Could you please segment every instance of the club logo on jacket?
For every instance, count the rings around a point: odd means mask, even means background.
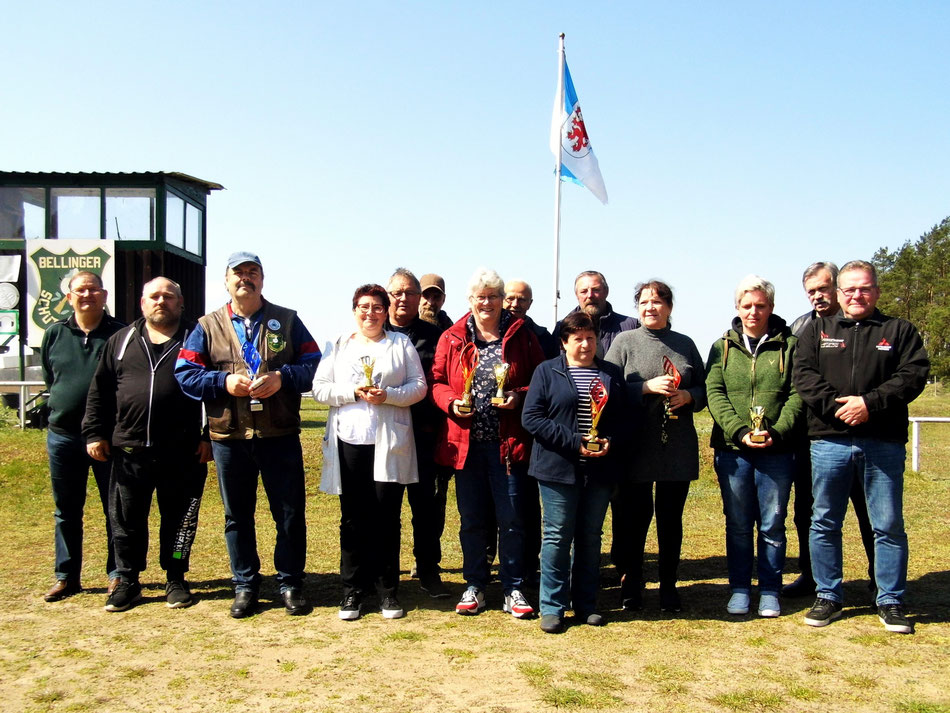
[[[876,345],[876,349],[880,351],[889,351],[892,349],[892,345],[887,342],[886,338],[882,338],[880,342]]]
[[[276,353],[281,351],[286,345],[285,340],[282,334],[268,331],[265,335],[266,344],[271,352]]]
[[[825,349],[829,348],[832,349],[845,348],[846,344],[844,339],[831,338],[823,330],[820,334],[821,339],[820,344],[820,349]]]

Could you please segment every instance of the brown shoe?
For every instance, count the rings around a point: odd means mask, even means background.
[[[79,583],[71,580],[62,579],[57,581],[54,585],[44,596],[45,602],[54,602],[59,601],[65,598],[81,592],[81,587]]]
[[[121,579],[117,577],[109,579],[109,584],[107,588],[107,597],[112,595],[115,590]]]

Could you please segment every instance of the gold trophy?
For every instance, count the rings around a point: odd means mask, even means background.
[[[373,371],[375,364],[375,357],[363,356],[360,360],[364,378],[363,382],[357,389],[363,391],[375,388],[375,384],[373,380]]]
[[[600,379],[595,377],[590,384],[589,388],[591,417],[591,427],[588,433],[583,436],[582,439],[584,446],[589,452],[600,452],[604,445],[597,440],[598,434],[597,426],[608,399],[608,393],[604,385]]]
[[[510,368],[510,363],[501,362],[494,365],[493,370],[497,385],[496,394],[491,400],[492,405],[502,405],[506,400],[504,393],[504,389]]]
[[[474,343],[468,342],[462,348],[460,354],[460,367],[463,379],[463,392],[461,401],[462,403],[456,406],[456,410],[460,414],[466,415],[471,413],[473,409],[472,402],[472,394],[471,390],[476,368],[479,361],[479,356],[477,348]]]
[[[758,444],[765,443],[768,437],[768,433],[765,426],[764,407],[760,406],[754,406],[750,408],[750,415],[752,422],[753,430],[750,436],[750,442]]]

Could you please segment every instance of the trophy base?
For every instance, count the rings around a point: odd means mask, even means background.
[[[603,448],[603,444],[598,441],[592,441],[584,440],[583,442],[584,446],[588,451],[593,452],[600,452]]]
[[[669,414],[667,417],[668,420],[678,420],[678,416],[674,414]]]
[[[753,431],[750,436],[750,441],[757,444],[766,443],[768,436],[768,432],[757,432]]]
[[[252,400],[250,403],[250,412],[258,412],[263,411],[263,403],[257,400]]]
[[[466,415],[471,414],[473,410],[472,406],[461,405],[457,405],[456,410],[459,414]]]
[[[497,397],[497,396],[491,398],[491,404],[497,406],[503,404],[504,404],[507,399],[504,397]]]

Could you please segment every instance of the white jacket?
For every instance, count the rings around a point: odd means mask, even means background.
[[[374,373],[380,376],[379,387],[386,390],[386,402],[373,407],[378,409],[375,448],[374,481],[406,484],[418,482],[418,471],[411,416],[409,406],[425,398],[427,391],[425,375],[418,355],[410,340],[404,334],[387,331],[381,344],[385,345],[384,354],[376,358]],[[353,333],[342,335],[325,349],[314,379],[313,393],[316,401],[330,406],[322,447],[323,460],[321,490],[334,495],[341,495],[341,478],[336,429],[336,419],[339,406],[356,401],[350,363],[338,363],[337,355],[351,337]]]

